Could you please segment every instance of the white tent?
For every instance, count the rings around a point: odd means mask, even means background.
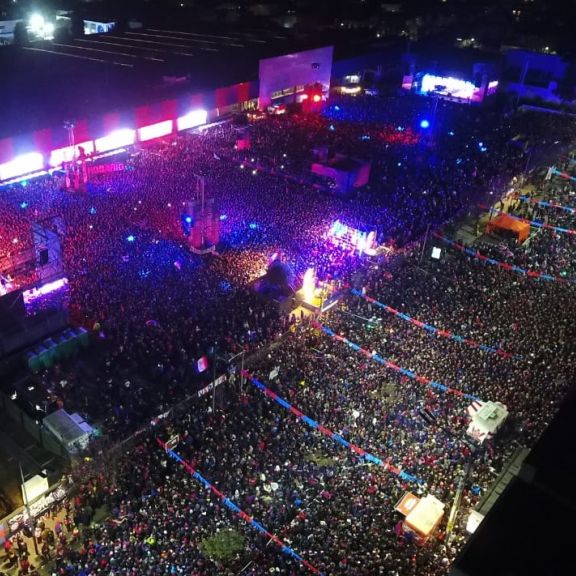
[[[502,426],[506,420],[509,414],[506,406],[499,402],[485,402],[475,401],[468,407],[467,411],[471,419],[467,432],[470,437],[481,443],[493,437]]]

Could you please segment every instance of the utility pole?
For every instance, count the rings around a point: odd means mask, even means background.
[[[428,224],[426,230],[425,236],[423,240],[421,252],[420,251],[419,263],[421,263],[424,255],[428,240],[430,228],[430,224]]]
[[[215,340],[213,350],[212,374],[212,413],[215,414],[216,394],[216,374],[217,352],[217,344]]]
[[[37,540],[35,534],[35,529],[30,510],[29,505],[25,480],[22,468],[21,461],[18,462],[19,468],[22,488],[24,499],[24,503],[27,514],[29,524],[30,524],[35,553],[38,557],[39,553]]]

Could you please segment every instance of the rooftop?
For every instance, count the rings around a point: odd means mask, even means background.
[[[206,33],[159,29],[139,29],[130,31],[87,36],[66,41],[42,42],[23,47],[10,46],[0,50],[0,76],[4,80],[0,94],[0,138],[60,124],[65,120],[83,118],[110,110],[131,107],[188,93],[197,92],[257,79],[259,59],[314,47],[276,32],[265,35],[247,32]]]

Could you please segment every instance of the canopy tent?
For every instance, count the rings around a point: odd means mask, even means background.
[[[519,243],[523,243],[528,237],[530,231],[530,227],[529,223],[516,219],[507,214],[503,213],[498,215],[487,223],[486,232],[488,234],[495,232],[506,233],[504,234],[512,235],[517,239]]]

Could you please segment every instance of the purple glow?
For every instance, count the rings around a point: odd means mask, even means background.
[[[40,297],[56,291],[60,289],[68,284],[68,278],[62,278],[46,284],[41,287],[29,290],[23,292],[23,298],[26,305]]]

